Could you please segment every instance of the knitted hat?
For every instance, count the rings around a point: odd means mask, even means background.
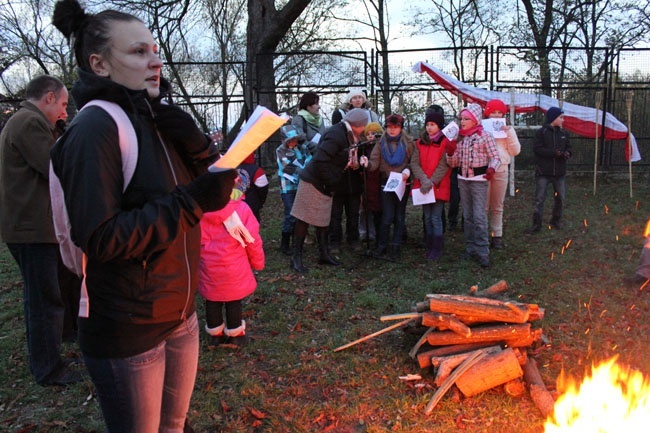
[[[474,118],[474,120],[478,123],[480,123],[482,119],[482,111],[483,111],[480,105],[475,103],[470,103],[472,104],[468,104],[461,112],[461,116],[464,113],[469,113],[470,116]]]
[[[492,99],[486,104],[484,112],[484,115],[486,118],[490,116],[490,114],[496,111],[500,111],[504,116],[507,112],[507,108],[506,104],[502,101],[498,99]]]
[[[444,116],[442,113],[436,112],[431,111],[426,114],[425,121],[425,125],[430,122],[434,122],[438,127],[441,131],[444,127]]]
[[[350,103],[351,99],[355,96],[360,96],[363,98],[364,102],[366,102],[367,98],[365,93],[364,93],[363,89],[359,88],[351,88],[346,98],[346,102]]]
[[[436,112],[444,115],[444,108],[437,104],[432,104],[434,105],[430,105],[426,110],[425,115],[430,113],[432,112]]]
[[[371,132],[373,132],[378,135],[380,135],[384,132],[380,124],[376,122],[370,122],[372,123],[368,123],[364,130],[364,135],[366,135]]]
[[[293,126],[291,125],[286,125],[281,128],[281,133],[283,140],[283,144],[284,144],[292,140],[299,140],[301,137],[298,130]]]
[[[404,124],[404,119],[401,115],[397,114],[392,114],[386,117],[385,126],[391,125],[395,125],[401,127],[399,128],[403,128]]]
[[[346,114],[342,119],[352,126],[356,127],[363,126],[365,127],[368,123],[370,117],[368,111],[364,109],[358,108],[354,108],[346,113]]]
[[[558,117],[562,114],[565,113],[558,107],[552,107],[547,110],[546,115],[546,119],[547,123],[551,123]]]

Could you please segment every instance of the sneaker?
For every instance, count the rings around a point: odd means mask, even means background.
[[[492,237],[490,243],[490,247],[494,249],[500,250],[505,248],[504,244],[503,243],[502,237]]]
[[[489,268],[490,264],[489,257],[485,256],[480,256],[479,258],[478,256],[478,261],[481,268]]]

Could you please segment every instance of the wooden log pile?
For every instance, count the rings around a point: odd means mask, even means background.
[[[382,321],[400,320],[399,326],[415,322],[423,334],[409,354],[418,364],[421,369],[433,368],[435,375],[434,384],[438,389],[424,411],[428,415],[444,395],[453,385],[465,396],[470,397],[492,388],[502,386],[510,395],[521,395],[527,387],[535,405],[545,417],[553,411],[554,400],[544,384],[534,359],[528,357],[528,350],[542,339],[542,329],[532,325],[544,317],[544,310],[537,305],[499,299],[507,289],[506,281],[500,282],[481,292],[473,288],[468,295],[427,294],[423,302],[417,302],[414,312],[381,317]]]

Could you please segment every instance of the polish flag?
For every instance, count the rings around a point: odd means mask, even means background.
[[[598,136],[601,138],[604,124],[604,139],[609,140],[625,140],[625,150],[626,160],[634,162],[642,160],[633,134],[629,133],[626,125],[621,122],[609,112],[605,113],[601,110],[564,102],[560,105],[564,113],[564,121],[563,128],[582,137],[596,138],[596,124],[598,124]],[[445,89],[457,95],[462,94],[464,99],[484,106],[489,100],[498,99],[510,106],[513,99],[513,95],[508,92],[501,92],[477,88],[460,81],[444,73],[426,62],[418,62],[413,67],[413,72],[426,73]],[[545,112],[553,106],[560,107],[559,101],[546,95],[536,94],[524,94],[514,93],[514,100],[515,113],[523,113],[538,110]]]

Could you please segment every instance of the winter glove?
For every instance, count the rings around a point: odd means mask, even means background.
[[[433,183],[430,179],[426,178],[422,181],[421,180],[420,192],[423,194],[427,194],[433,187]]]
[[[571,154],[569,151],[564,151],[563,154],[564,159],[567,160],[570,158]]]
[[[230,199],[237,173],[233,168],[228,170],[217,172],[207,172],[201,175],[184,187],[186,191],[198,204],[204,213],[219,210],[226,206]]]
[[[484,178],[489,181],[493,179],[495,171],[495,169],[491,167],[488,167],[484,175]]]
[[[555,157],[558,158],[564,158],[564,152],[560,150],[555,150]]]
[[[163,137],[175,145],[178,150],[184,150],[187,154],[192,155],[205,151],[211,142],[211,139],[206,135],[202,133],[191,116],[186,112],[177,106],[173,105],[159,104],[156,109],[156,113],[154,121],[158,130]]]
[[[446,150],[446,152],[448,156],[453,156],[456,150],[457,146],[457,142],[455,141],[449,141],[451,142],[447,143]]]

